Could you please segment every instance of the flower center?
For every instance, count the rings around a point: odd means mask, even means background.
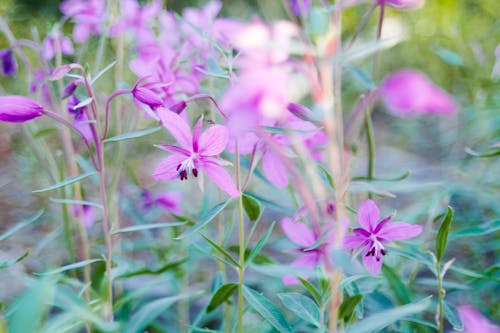
[[[382,257],[386,255],[387,253],[383,244],[379,241],[375,235],[371,235],[370,238],[371,243],[369,249],[365,255],[366,256],[374,256],[378,262],[379,261],[380,261]]]
[[[192,156],[178,165],[176,169],[177,171],[177,177],[181,180],[187,180],[190,173],[192,173],[194,177],[198,177],[198,171],[195,165],[195,160]]]

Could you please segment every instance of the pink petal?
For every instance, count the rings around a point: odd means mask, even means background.
[[[418,225],[414,225],[403,222],[393,222],[385,225],[382,229],[377,235],[377,237],[383,238],[386,240],[399,240],[416,237],[422,232],[422,226]]]
[[[290,266],[295,267],[301,267],[308,268],[312,271],[315,268],[319,261],[319,257],[317,252],[312,252],[308,253],[306,252],[298,258],[291,263]],[[286,285],[292,285],[300,283],[298,279],[292,275],[286,274],[283,279],[283,283]],[[302,278],[306,278],[311,275],[306,272],[302,273],[298,275]]]
[[[346,236],[344,239],[343,247],[346,249],[354,249],[360,247],[364,243],[366,242],[368,238],[356,235],[348,235],[350,236]]]
[[[309,247],[309,246],[313,245],[316,240],[312,232],[304,223],[300,222],[295,222],[290,218],[282,218],[281,225],[282,229],[286,236],[293,242],[305,248]]]
[[[225,169],[216,163],[205,159],[200,159],[200,164],[204,171],[211,180],[222,190],[230,195],[230,196],[235,198],[240,196],[240,193],[236,187],[231,177],[225,170]]]
[[[227,145],[229,138],[229,131],[225,126],[221,125],[214,125],[207,129],[201,136],[199,143],[199,154],[206,156],[212,156],[217,155],[223,152]]]
[[[381,257],[378,261],[375,256],[366,256],[364,253],[362,258],[363,264],[369,272],[373,275],[378,275],[380,272],[382,265],[382,259]]]
[[[466,333],[473,333],[477,332],[484,333],[500,333],[500,327],[494,325],[486,318],[475,308],[469,305],[463,305],[458,308],[459,314],[465,329],[463,332]]]
[[[188,150],[192,151],[192,137],[190,129],[188,125],[182,117],[171,111],[165,108],[161,107],[156,110],[159,116],[162,124],[178,142],[182,147]]]
[[[376,226],[380,216],[380,212],[377,206],[373,200],[367,200],[361,204],[358,210],[358,223],[365,229],[370,231],[374,230]]]
[[[268,150],[264,154],[262,159],[262,163],[263,169],[267,179],[275,186],[279,188],[285,188],[288,184],[288,179],[287,174],[286,167],[282,161],[277,155],[272,152]]]
[[[153,173],[153,178],[157,180],[172,180],[177,178],[178,174],[177,168],[179,164],[181,164],[186,158],[184,155],[174,154],[163,159],[158,165]]]
[[[201,117],[197,122],[194,127],[193,130],[193,134],[192,145],[194,153],[199,151],[199,143],[200,137],[202,130],[203,121],[203,117]]]

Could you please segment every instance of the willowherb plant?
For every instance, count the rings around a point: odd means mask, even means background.
[[[162,1],[65,0],[59,5],[63,17],[41,38],[17,39],[1,16],[0,29],[8,42],[0,52],[4,89],[0,98],[0,121],[21,126],[30,161],[20,173],[37,173],[33,180],[38,205],[45,209],[0,235],[2,244],[17,231],[37,221],[53,232],[34,250],[0,264],[2,270],[30,267],[30,261],[40,262],[27,276],[20,294],[1,297],[0,332],[431,332],[435,331],[500,332],[493,321],[499,317],[497,246],[493,243],[499,227],[497,198],[500,183],[489,174],[498,169],[499,138],[484,153],[466,148],[467,155],[441,168],[421,167],[437,156],[454,127],[467,126],[476,120],[467,118],[476,98],[489,110],[500,107],[500,101],[484,92],[465,93],[456,81],[445,90],[432,81],[445,82],[422,68],[409,68],[405,58],[393,64],[382,57],[409,36],[386,37],[385,29],[434,5],[414,0],[297,0],[283,1],[280,10],[287,19],[221,17],[222,1],[207,1],[199,8],[185,8],[179,13],[165,8]],[[473,72],[460,54],[435,43],[431,47],[437,58],[465,73]],[[473,205],[482,213],[471,219],[460,196],[478,193]],[[498,51],[482,80],[495,83],[498,73]],[[415,166],[416,176],[387,177],[395,168]],[[430,130],[435,130],[428,152],[419,150]],[[383,211],[400,208],[401,222]],[[481,169],[488,181],[480,181],[470,165]],[[34,228],[33,247],[44,235]],[[410,147],[411,137],[416,132],[421,141]],[[342,25],[343,18],[356,19],[357,24]],[[468,237],[484,241],[473,244]],[[481,301],[476,290],[488,298]]]

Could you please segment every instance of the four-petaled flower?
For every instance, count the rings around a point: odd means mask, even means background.
[[[416,237],[423,231],[421,225],[413,225],[403,222],[394,222],[390,223],[393,217],[392,215],[385,218],[379,221],[380,213],[379,209],[373,200],[367,200],[361,204],[358,210],[358,221],[361,227],[353,229],[354,235],[347,236],[344,240],[344,247],[350,249],[356,249],[363,254],[363,264],[371,274],[376,275],[380,272],[382,265],[382,259],[387,253],[384,244],[392,240],[399,240]]]
[[[239,197],[240,194],[230,176],[222,166],[230,164],[228,162],[216,157],[224,151],[227,145],[229,137],[228,129],[222,125],[214,125],[210,127],[202,133],[202,118],[197,122],[192,133],[186,121],[175,113],[167,109],[160,107],[157,111],[163,125],[179,143],[179,146],[167,144],[158,145],[163,149],[173,154],[162,160],[153,173],[155,179],[171,180],[175,179],[186,180],[191,173],[194,177],[200,176],[199,168],[221,189],[233,197]]]

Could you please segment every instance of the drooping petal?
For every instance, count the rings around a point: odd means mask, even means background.
[[[363,264],[368,271],[373,275],[378,275],[380,272],[382,265],[382,257],[377,260],[376,256],[370,255],[369,257],[365,254],[363,254],[363,259],[362,257]]]
[[[354,249],[359,247],[363,245],[368,239],[368,238],[362,236],[356,235],[348,235],[350,236],[346,236],[344,239],[343,247],[346,249]]]
[[[162,160],[156,168],[153,174],[153,178],[157,180],[172,180],[177,178],[178,174],[177,168],[179,164],[181,164],[186,158],[185,156],[178,154],[173,155],[169,156]]]
[[[361,204],[358,210],[358,221],[361,226],[365,229],[369,231],[373,231],[376,226],[380,216],[380,212],[377,206],[373,200],[367,200]]]
[[[418,225],[414,225],[403,222],[391,222],[393,223],[386,224],[376,236],[388,240],[399,240],[416,237],[422,232],[422,226]]]
[[[300,277],[305,278],[309,277],[311,275],[308,271],[310,270],[312,272],[318,263],[320,258],[319,259],[319,255],[315,250],[310,252],[306,252],[298,258],[291,263],[290,266],[295,267],[302,267],[307,269],[307,270],[298,274]],[[293,275],[288,274],[283,277],[283,283],[286,285],[291,285],[298,284],[299,280]]]
[[[157,109],[162,124],[178,142],[182,147],[188,150],[192,151],[192,137],[190,129],[188,125],[182,117],[175,113],[165,108],[161,107]]]
[[[263,155],[262,159],[262,163],[263,169],[267,179],[275,186],[279,188],[285,188],[288,184],[288,179],[287,174],[286,167],[282,161],[277,155],[270,151],[266,151]]]
[[[281,225],[282,229],[286,236],[293,242],[305,248],[306,248],[314,244],[316,240],[312,232],[304,223],[300,222],[295,222],[290,218],[282,218]]]
[[[222,190],[227,193],[232,197],[239,197],[240,193],[236,187],[230,175],[226,171],[225,169],[218,164],[208,160],[204,159],[200,159],[200,164],[203,170],[212,181]]]
[[[221,125],[213,125],[204,132],[201,136],[199,142],[199,154],[206,156],[214,156],[219,154],[223,152],[227,145],[229,138],[229,131],[225,126]]]

